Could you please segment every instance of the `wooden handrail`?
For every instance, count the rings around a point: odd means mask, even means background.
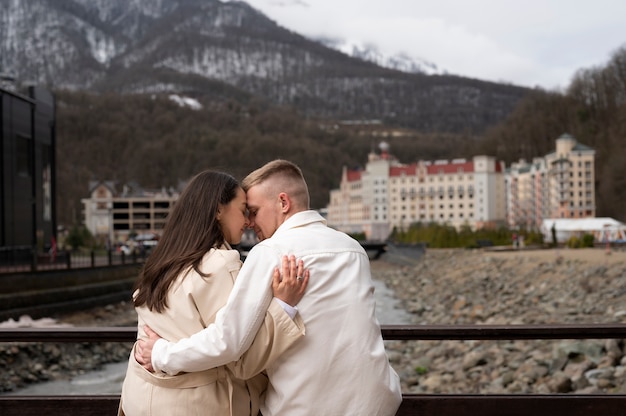
[[[59,327],[21,328],[0,328],[0,342],[53,342],[66,343],[89,342],[131,342],[136,340],[137,328],[133,327]]]
[[[518,340],[553,339],[621,339],[626,337],[626,324],[546,324],[524,325],[382,325],[383,338],[387,340]]]
[[[528,416],[563,416],[622,415],[626,404],[626,395],[597,395],[537,394],[482,395],[478,394],[406,394],[395,416]],[[119,404],[120,395],[91,395],[71,396],[0,396],[0,413],[4,416],[38,416],[42,414],[61,414],[71,416],[102,416],[115,414]]]

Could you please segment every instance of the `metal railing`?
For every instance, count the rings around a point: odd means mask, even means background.
[[[148,255],[148,251],[134,251],[127,255],[122,251],[109,250],[87,251],[75,251],[61,250],[55,253],[45,252],[45,253],[34,250],[29,246],[21,247],[0,247],[0,274],[5,273],[30,272],[64,269],[85,268],[89,268],[143,263]]]
[[[590,414],[623,415],[626,408],[626,395],[621,394],[410,394],[405,394],[396,416],[445,416],[449,415],[460,416],[478,415],[487,416],[586,416]],[[626,339],[626,324],[550,324],[546,325],[382,325],[382,333],[384,340],[518,340],[559,339]],[[117,411],[120,395],[101,395],[97,396],[0,396],[0,413],[4,416],[21,416],[36,415],[52,411],[69,415],[107,415]],[[133,342],[136,337],[136,327],[85,327],[81,328],[22,328],[0,329],[0,342]]]

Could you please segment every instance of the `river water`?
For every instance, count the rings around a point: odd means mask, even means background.
[[[86,373],[68,380],[61,380],[39,383],[8,393],[10,395],[82,395],[105,394],[120,394],[128,362],[106,364],[101,370]],[[411,316],[402,308],[390,289],[382,281],[374,280],[375,294],[377,304],[376,312],[380,324],[411,324]]]

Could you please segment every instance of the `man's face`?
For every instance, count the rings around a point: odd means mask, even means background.
[[[256,234],[259,241],[261,241],[272,236],[281,223],[281,206],[279,198],[274,198],[268,190],[263,184],[259,184],[250,188],[247,192],[247,203],[249,214],[249,227],[253,229]]]

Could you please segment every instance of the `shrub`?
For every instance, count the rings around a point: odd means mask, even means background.
[[[424,375],[428,373],[428,369],[425,367],[421,366],[417,366],[416,368],[415,366],[415,372],[419,375]]]
[[[94,238],[88,229],[82,225],[75,225],[71,227],[65,240],[65,244],[69,246],[74,250],[83,247],[87,247],[92,248],[95,242]]]
[[[582,236],[581,247],[593,247],[594,245],[594,235],[592,234],[586,233]]]
[[[580,248],[581,246],[581,242],[579,238],[575,236],[573,236],[569,238],[566,243],[567,247],[572,248]]]

